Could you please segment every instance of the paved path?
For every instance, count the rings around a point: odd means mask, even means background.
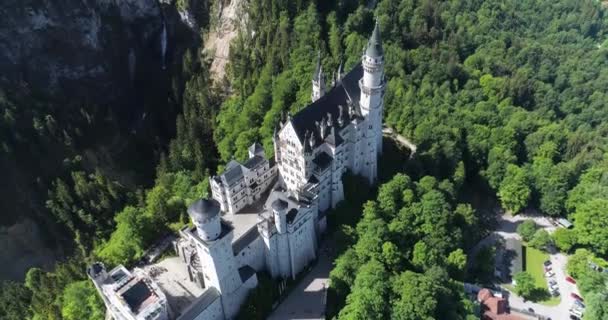
[[[552,268],[555,274],[553,278],[557,281],[561,299],[559,305],[555,306],[547,306],[529,301],[525,301],[520,297],[512,293],[509,297],[509,303],[511,307],[524,310],[533,309],[536,314],[551,318],[553,320],[569,319],[569,309],[575,300],[569,295],[573,292],[577,292],[576,286],[565,281],[566,273],[567,256],[560,253],[550,254],[550,259],[552,263]],[[501,213],[499,219],[497,229],[491,234],[479,242],[471,251],[470,256],[474,256],[479,249],[492,244],[499,239],[520,238],[516,231],[518,225],[525,220],[530,219],[534,220],[538,226],[552,232],[556,229],[546,217],[541,216],[534,212],[524,213],[513,216]]]
[[[388,127],[384,127],[383,130],[383,134],[384,134],[393,139],[403,146],[404,146],[409,149],[410,149],[411,153],[410,155],[410,159],[415,155],[417,148],[417,146],[405,137],[399,134],[393,129]]]
[[[333,267],[334,253],[328,250],[331,239],[326,239],[318,252],[319,256],[317,263],[309,273],[298,284],[296,288],[291,291],[287,297],[272,313],[267,320],[305,319],[308,320],[325,319],[325,288],[327,288],[329,279],[329,274]]]

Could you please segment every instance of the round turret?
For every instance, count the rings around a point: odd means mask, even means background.
[[[107,272],[105,268],[105,265],[101,262],[96,262],[87,268],[87,272],[90,277],[96,282],[99,283],[103,283],[107,278]]]
[[[221,232],[220,211],[220,205],[215,199],[200,199],[190,205],[187,211],[197,229],[198,234],[204,241],[212,241],[218,238]]]
[[[288,207],[288,203],[281,199],[277,199],[272,202],[271,206],[273,211],[277,232],[281,234],[287,231],[286,211]]]

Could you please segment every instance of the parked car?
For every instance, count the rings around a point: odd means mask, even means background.
[[[545,262],[544,260],[544,266],[546,267],[551,265],[552,264],[550,260],[546,260]]]
[[[578,306],[578,307],[583,309],[585,308],[585,304],[579,300],[574,300],[574,305]]]
[[[551,277],[555,276],[555,273],[552,271],[547,271],[545,274],[546,277]]]
[[[575,278],[574,280],[572,277],[568,276],[565,278],[566,281],[572,283],[572,284],[576,284]]]
[[[571,293],[571,297],[582,302],[584,301],[582,297],[575,293]]]
[[[550,292],[552,296],[556,297],[560,296],[560,294],[559,290],[554,290]]]
[[[550,286],[557,285],[557,281],[554,279],[549,279],[548,283],[549,283]]]
[[[570,319],[573,320],[580,320],[580,318],[574,315],[570,315]]]
[[[553,270],[552,269],[552,267],[550,266],[545,266],[544,269],[545,272]]]

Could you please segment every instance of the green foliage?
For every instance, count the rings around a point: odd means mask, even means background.
[[[462,249],[459,248],[451,252],[448,256],[446,261],[450,271],[450,273],[454,278],[458,279],[462,279],[462,276],[465,270],[467,260],[467,256]]]
[[[585,320],[599,320],[608,318],[608,290],[604,290],[606,291],[591,294],[586,298],[585,302],[586,306],[584,317]]]
[[[589,294],[600,293],[605,292],[606,288],[608,285],[608,275],[593,268],[594,265],[598,267],[604,268],[608,267],[608,262],[602,259],[597,257],[590,251],[585,249],[577,249],[573,255],[568,259],[567,268],[568,274],[577,279],[577,286],[581,293],[585,296]]]
[[[460,319],[473,312],[461,301],[460,290],[455,287],[446,270],[454,277],[461,279],[466,263],[466,256],[462,247],[468,231],[475,227],[477,219],[475,212],[470,205],[456,203],[445,181],[439,182],[434,177],[426,176],[415,182],[403,174],[398,174],[380,187],[376,201],[369,201],[363,205],[363,214],[355,229],[355,244],[337,259],[335,267],[330,274],[330,287],[336,295],[338,304],[346,303],[338,317],[349,319],[362,319],[384,317],[410,317],[405,319],[446,318]],[[419,291],[405,291],[419,283],[405,283],[420,280]],[[402,279],[389,282],[401,284],[390,286],[386,285],[388,278]],[[422,310],[418,304],[426,304],[426,309]],[[413,303],[412,296],[421,299]]]
[[[62,300],[64,288],[71,283],[85,279],[84,270],[84,266],[81,261],[82,257],[75,257],[63,263],[56,264],[54,272],[46,272],[37,268],[32,268],[26,273],[25,286],[32,292],[30,305],[30,309],[34,319],[55,320],[62,319],[61,311],[62,309]],[[90,306],[92,307],[96,298],[92,298]],[[99,306],[96,308],[103,308]]]
[[[552,244],[552,239],[550,234],[544,229],[538,229],[534,234],[529,243],[529,245],[533,247],[534,248],[541,250],[547,250],[548,245]]]
[[[103,303],[91,281],[87,279],[77,282],[73,282],[66,286],[63,292],[61,314],[64,319],[69,320],[81,320],[85,319],[92,320],[101,320],[105,318],[105,307]]]
[[[46,206],[57,219],[64,224],[73,232],[78,243],[85,250],[90,250],[93,240],[107,237],[113,228],[112,218],[114,214],[129,198],[126,188],[116,181],[111,181],[98,171],[94,174],[87,175],[84,171],[71,171],[71,178],[68,183],[58,178],[53,184],[49,191]]]
[[[107,243],[99,247],[97,255],[111,265],[126,264],[140,258],[145,250],[144,245],[144,238],[145,226],[150,225],[149,220],[139,209],[129,206],[124,208],[121,212],[116,215],[115,219],[117,226],[116,230],[112,234]]]
[[[28,319],[31,317],[31,313],[29,309],[29,305],[31,301],[32,293],[26,286],[20,283],[9,281],[2,281],[0,284],[0,318],[8,320],[19,320]]]
[[[552,239],[555,244],[557,248],[563,252],[567,253],[576,245],[578,241],[577,236],[575,231],[568,229],[563,228],[559,228],[552,233]]]
[[[517,213],[527,205],[530,197],[531,191],[529,187],[529,179],[527,178],[525,169],[520,168],[516,165],[508,164],[506,171],[505,176],[500,185],[498,194],[504,208],[514,213]]]
[[[522,222],[522,223],[517,226],[517,233],[521,236],[524,241],[531,241],[535,234],[537,229],[537,227],[534,221],[534,220],[529,219]]]
[[[495,265],[495,261],[496,251],[495,247],[490,246],[486,246],[479,250],[474,258],[475,263],[471,267],[468,274],[469,282],[472,282],[486,284],[491,284],[494,280],[493,278]]]
[[[514,275],[515,286],[514,288],[516,293],[520,296],[526,298],[530,298],[536,288],[534,278],[529,273],[524,271],[525,272],[520,272]]]
[[[573,216],[577,238],[580,243],[588,245],[600,254],[604,254],[608,253],[608,199],[592,199],[578,206],[576,211]]]
[[[236,319],[250,319],[261,320],[266,319],[271,312],[273,304],[279,296],[277,283],[266,273],[257,273],[258,281],[258,286],[250,292],[247,298],[241,307]]]
[[[353,320],[357,319],[386,318],[387,310],[386,300],[388,296],[389,290],[388,282],[386,280],[389,276],[384,266],[376,260],[372,259],[358,270],[351,293],[347,296],[346,305],[339,314],[339,319],[348,319]]]

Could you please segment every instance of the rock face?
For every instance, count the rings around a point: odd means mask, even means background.
[[[52,249],[41,235],[40,227],[32,219],[25,219],[9,227],[0,226],[0,267],[0,280],[10,280],[19,281],[24,279],[26,271],[32,266],[37,266],[46,269],[52,267],[56,259],[60,257],[60,253]]]
[[[158,50],[146,52],[157,39],[162,25],[163,13],[161,6],[156,0],[4,0],[0,10],[0,84],[24,83],[34,88],[54,92],[61,90],[73,91],[74,87],[79,86],[77,92],[98,93],[104,97],[119,85],[125,85],[116,79],[129,79],[128,72],[129,51],[133,51],[136,56],[147,54],[158,54]]]
[[[213,59],[210,70],[214,79],[218,80],[224,77],[225,73],[225,67],[228,62],[230,45],[232,40],[236,37],[240,28],[244,27],[247,19],[243,9],[243,0],[218,1],[219,8],[217,16],[217,23],[210,31],[205,42],[205,50],[207,50]]]

